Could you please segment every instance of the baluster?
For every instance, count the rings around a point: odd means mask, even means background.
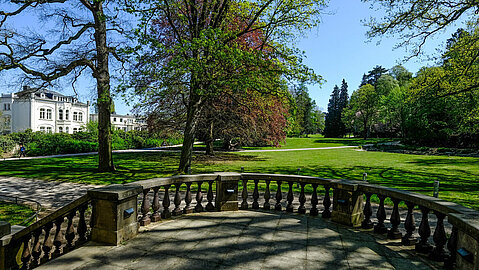
[[[294,208],[292,203],[294,198],[293,191],[293,184],[295,184],[291,181],[288,181],[289,188],[288,190],[287,199],[288,203],[286,207],[286,211],[289,212],[293,212]]]
[[[446,269],[454,269],[456,260],[457,252],[456,254],[458,239],[458,231],[457,227],[453,227],[452,230],[450,237],[447,244],[447,248],[449,251],[450,256],[449,256],[448,260],[446,260],[444,265]]]
[[[428,215],[430,210],[429,208],[423,206],[419,206],[420,209],[422,214],[421,221],[418,232],[420,236],[419,242],[415,245],[415,249],[417,252],[424,253],[428,253],[432,250],[432,246],[428,243],[428,239],[430,236],[431,232],[429,223],[428,219]]]
[[[85,217],[85,211],[87,210],[88,206],[89,205],[85,204],[83,205],[82,205],[78,208],[79,212],[79,221],[77,229],[79,236],[78,242],[81,243],[86,242],[87,240],[86,234],[87,230],[87,227]]]
[[[435,247],[434,247],[430,256],[431,259],[442,262],[447,260],[449,256],[448,252],[444,248],[447,242],[447,237],[445,232],[444,223],[444,219],[446,215],[440,212],[436,211],[434,211],[435,216],[436,214],[437,220],[436,227],[433,236],[433,240],[435,244]]]
[[[367,192],[365,193],[366,197],[366,202],[363,211],[364,217],[365,217],[361,225],[361,228],[366,229],[371,229],[374,227],[372,222],[370,218],[371,218],[372,214],[373,213],[371,204],[370,199],[372,195],[372,193]]]
[[[305,183],[301,182],[300,184],[301,186],[301,190],[299,198],[300,205],[298,211],[298,213],[303,214],[305,214],[306,210],[305,206],[304,205],[306,201],[305,195],[304,191]]]
[[[153,213],[150,218],[151,221],[153,222],[157,222],[161,220],[160,208],[159,197],[159,191],[160,187],[153,187],[154,194],[152,207]]]
[[[171,217],[171,213],[169,209],[170,204],[169,191],[169,187],[170,189],[171,185],[165,185],[164,188],[165,188],[165,192],[162,205],[163,205],[163,211],[161,215],[161,218],[166,219]]]
[[[150,204],[148,196],[148,194],[150,190],[150,188],[147,188],[143,190],[143,197],[141,210],[142,214],[142,217],[140,221],[140,225],[143,226],[149,225],[151,221],[149,216],[150,208]]]
[[[177,216],[183,214],[183,212],[180,208],[181,201],[180,192],[181,183],[179,184],[175,184],[175,190],[174,203],[175,207],[172,214],[174,215],[172,216]]]
[[[42,247],[42,249],[44,254],[42,258],[41,259],[41,263],[43,263],[49,260],[50,260],[50,253],[52,249],[53,245],[53,241],[51,235],[51,230],[53,227],[53,222],[48,222],[50,223],[45,224],[44,229],[45,234],[44,237],[44,241]]]
[[[415,223],[413,211],[415,204],[411,202],[406,202],[406,204],[408,208],[408,210],[404,226],[406,230],[406,234],[403,236],[402,240],[402,244],[408,246],[417,244],[416,243],[416,237],[412,236],[415,229]]]
[[[60,217],[55,220],[56,231],[53,243],[55,247],[54,255],[58,257],[61,253],[61,248],[63,237],[62,231],[61,230],[61,226],[64,221],[64,217]]]
[[[42,253],[40,238],[41,232],[42,234],[42,229],[40,228],[33,232],[34,238],[32,254],[33,258],[32,265],[31,269],[39,265],[40,263],[40,257]]]
[[[324,210],[322,213],[322,217],[325,218],[331,218],[331,213],[330,209],[331,203],[330,194],[330,188],[329,184],[324,186],[325,190],[325,195],[323,199],[323,202]]]
[[[386,198],[386,196],[382,195],[378,195],[379,201],[380,199],[380,204],[376,214],[377,220],[378,218],[378,222],[374,227],[374,232],[379,234],[383,234],[387,232],[387,229],[384,224],[384,220],[386,219],[386,214],[384,206],[384,201]]]
[[[400,223],[400,216],[398,206],[401,200],[394,198],[392,198],[393,204],[394,204],[392,213],[390,218],[390,222],[392,226],[389,230],[387,236],[390,239],[401,239],[402,235],[398,228]]]
[[[266,190],[264,194],[264,198],[265,200],[263,208],[266,210],[270,210],[270,202],[269,204],[270,196],[270,180],[265,180],[266,184]]]
[[[209,211],[214,211],[215,209],[215,208],[212,202],[213,202],[213,191],[212,189],[213,181],[208,181],[208,189],[207,198],[208,202],[206,206],[206,210]]]
[[[192,196],[191,191],[191,182],[188,182],[186,183],[187,189],[185,197],[185,201],[186,205],[183,210],[183,213],[188,214],[192,213],[193,211],[193,209],[191,207]]]
[[[31,256],[30,244],[31,234],[28,234],[23,237],[23,251],[21,257],[22,265],[21,269],[29,269]]]
[[[66,246],[64,248],[64,253],[72,249],[74,245],[73,246],[73,241],[75,237],[75,230],[73,224],[73,218],[75,217],[76,213],[76,211],[71,211],[67,216],[67,229],[65,234],[65,238],[67,242]]]
[[[203,182],[202,181],[198,181],[200,182],[197,182],[198,188],[196,196],[196,203],[197,201],[195,208],[195,212],[203,212],[204,210],[204,209],[201,203],[202,203],[203,197],[202,193],[201,188]]]
[[[242,201],[240,209],[244,210],[248,209],[248,204],[247,200],[248,196],[247,184],[248,180],[244,179],[242,181],[242,189],[243,187],[242,194]]]
[[[252,209],[259,209],[259,202],[258,204],[259,195],[258,186],[259,180],[254,180],[254,184],[253,199]]]
[[[282,210],[281,202],[282,198],[282,194],[281,187],[282,181],[277,181],[277,189],[275,197],[276,199],[275,210],[280,211]]]
[[[312,207],[310,211],[310,215],[312,216],[316,216],[320,213],[319,212],[317,208],[318,201],[317,192],[317,188],[318,184],[312,184],[313,190],[313,192],[311,200]]]

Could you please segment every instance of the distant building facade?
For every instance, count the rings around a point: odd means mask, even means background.
[[[111,123],[114,129],[117,130],[122,130],[126,132],[128,131],[137,130],[145,130],[147,129],[147,125],[145,120],[140,117],[132,115],[123,115],[115,114],[115,113],[111,115]],[[98,121],[98,114],[91,114],[90,117],[90,121]]]
[[[89,108],[89,102],[85,103],[80,102],[77,98],[70,96],[66,96],[56,92],[43,89],[35,91],[25,86],[21,92],[0,95],[0,133],[6,134],[14,132],[20,132],[30,128],[33,132],[38,131],[53,133],[74,133],[82,130],[90,119]]]

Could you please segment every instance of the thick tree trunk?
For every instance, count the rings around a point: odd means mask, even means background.
[[[200,102],[198,97],[198,99],[190,101],[188,105],[186,127],[185,127],[183,144],[181,152],[180,162],[178,170],[178,173],[187,172],[187,167],[191,165],[192,154],[194,142],[196,131],[197,122],[198,122],[199,107]]]
[[[95,37],[97,56],[96,70],[93,74],[97,81],[97,91],[98,97],[97,101],[98,111],[98,144],[99,162],[98,167],[99,171],[114,171],[115,169],[113,162],[112,155],[111,121],[110,119],[112,102],[110,94],[110,79],[108,58],[109,54],[107,45],[106,32],[106,23],[103,13],[102,2],[100,1],[94,4],[94,10],[93,14],[95,21]]]
[[[214,141],[213,134],[214,123],[211,119],[208,128],[207,140],[205,141],[206,147],[206,155],[214,156],[214,150],[213,145]]]

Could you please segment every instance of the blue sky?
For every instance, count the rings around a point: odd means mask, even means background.
[[[364,3],[359,0],[336,1],[332,0],[327,10],[332,15],[324,15],[323,20],[318,29],[312,30],[308,37],[300,41],[297,46],[306,53],[307,58],[304,62],[318,74],[324,77],[327,82],[320,86],[316,85],[308,86],[310,95],[316,102],[319,107],[327,111],[327,106],[334,84],[340,86],[344,77],[349,86],[348,91],[350,95],[353,91],[357,89],[361,81],[363,73],[367,72],[378,64],[388,69],[400,63],[411,72],[416,73],[421,67],[435,64],[430,61],[425,61],[426,57],[412,59],[405,63],[401,62],[408,53],[404,48],[394,49],[399,40],[393,38],[387,39],[382,39],[378,46],[377,39],[367,43],[366,33],[368,29],[361,21],[372,16],[381,16],[380,12],[370,9],[370,3]],[[442,49],[446,41],[456,29],[454,26],[426,43],[426,54],[430,56],[436,53],[436,49]]]

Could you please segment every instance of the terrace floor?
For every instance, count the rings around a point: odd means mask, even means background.
[[[250,211],[239,211],[235,212],[211,212],[187,215],[142,227],[138,236],[122,245],[116,247],[104,246],[92,243],[77,249],[36,269],[66,269],[70,270],[79,269],[204,269],[406,269],[428,269],[436,267],[423,258],[409,251],[414,247],[402,247],[399,242],[392,242],[368,232],[350,229],[321,218],[280,212]]]

